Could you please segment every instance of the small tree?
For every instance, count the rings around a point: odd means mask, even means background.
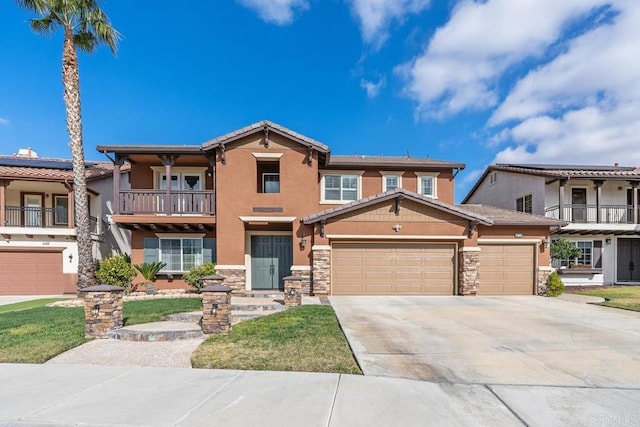
[[[202,279],[203,277],[215,274],[215,263],[210,262],[195,266],[187,273],[183,276],[183,280],[198,291],[203,288],[204,284]]]
[[[127,260],[124,256],[111,256],[104,259],[99,263],[99,268],[96,274],[97,279],[102,283],[123,288],[126,295],[130,294],[132,290],[132,280],[137,274],[134,268]]]
[[[552,260],[556,260],[558,266],[560,266],[560,262],[563,260],[569,260],[570,265],[573,264],[573,260],[582,256],[582,249],[578,248],[575,244],[563,238],[559,238],[551,242],[550,249],[550,255]]]
[[[557,272],[553,271],[547,279],[546,283],[547,285],[546,296],[551,297],[556,297],[560,295],[564,292],[564,285]]]

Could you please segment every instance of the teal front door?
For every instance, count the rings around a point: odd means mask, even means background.
[[[292,236],[251,236],[251,275],[252,289],[257,290],[267,290],[276,289],[283,290],[283,278],[290,275],[290,270],[292,263]]]

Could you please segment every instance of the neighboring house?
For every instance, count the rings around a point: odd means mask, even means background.
[[[514,209],[569,222],[554,233],[553,238],[566,238],[582,249],[582,255],[579,259],[562,260],[558,266],[565,284],[580,285],[640,284],[640,220],[638,187],[640,183],[640,168],[613,166],[574,166],[552,165],[496,164],[489,167],[465,198],[464,203],[482,203],[508,209]]]
[[[59,294],[76,292],[78,251],[73,210],[73,173],[71,160],[47,158],[39,158],[32,149],[22,149],[17,156],[0,156],[0,294]],[[128,244],[128,235],[121,236],[122,231],[116,227],[110,227],[105,220],[107,201],[112,198],[113,186],[112,182],[113,164],[105,162],[87,162],[86,172],[89,196],[94,258],[98,259],[117,250],[128,250],[128,246],[120,247],[121,243]]]
[[[538,280],[544,281],[550,271],[548,251],[542,242],[548,241],[550,228],[560,221],[481,206],[454,206],[454,176],[465,167],[462,163],[403,157],[340,156],[331,154],[328,146],[276,124],[264,120],[199,145],[186,146],[130,145],[100,146],[96,149],[115,161],[114,222],[132,232],[132,259],[134,263],[162,261],[167,264],[156,283],[159,288],[183,286],[182,274],[201,262],[216,261],[216,271],[235,292],[283,289],[283,278],[292,274],[304,278],[304,292],[317,295],[394,294],[450,295],[455,294],[535,294]],[[118,182],[119,168],[131,164],[131,189],[124,189]]]

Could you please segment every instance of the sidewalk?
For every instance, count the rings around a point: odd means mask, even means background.
[[[40,425],[141,426],[420,426],[428,425],[465,426],[473,425],[504,426],[538,425],[542,426],[591,425],[607,416],[628,420],[639,416],[640,390],[589,389],[577,388],[465,385],[440,384],[400,379],[316,373],[206,370],[197,369],[5,364],[0,366],[0,426]]]

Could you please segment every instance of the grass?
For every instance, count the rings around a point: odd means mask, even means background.
[[[213,336],[204,342],[192,356],[192,365],[196,368],[286,371],[327,372],[361,374],[344,335],[339,326],[333,309],[328,306],[310,305],[288,310],[235,325],[229,334]]]
[[[82,307],[67,308],[38,306],[34,308],[27,308],[0,313],[0,363],[42,363],[63,352],[82,344],[87,341],[84,337],[84,316]],[[156,321],[168,314],[201,309],[201,299],[163,299],[125,302],[123,307],[125,324],[130,325]]]
[[[640,311],[640,286],[626,286],[624,287],[611,287],[589,290],[582,290],[571,292],[573,293],[598,297],[605,298],[605,301],[599,305],[636,311]]]
[[[0,305],[0,314],[13,311],[19,311],[33,308],[42,307],[46,306],[46,305],[57,301],[64,300],[64,298],[42,298],[44,299],[39,299],[10,304]]]

